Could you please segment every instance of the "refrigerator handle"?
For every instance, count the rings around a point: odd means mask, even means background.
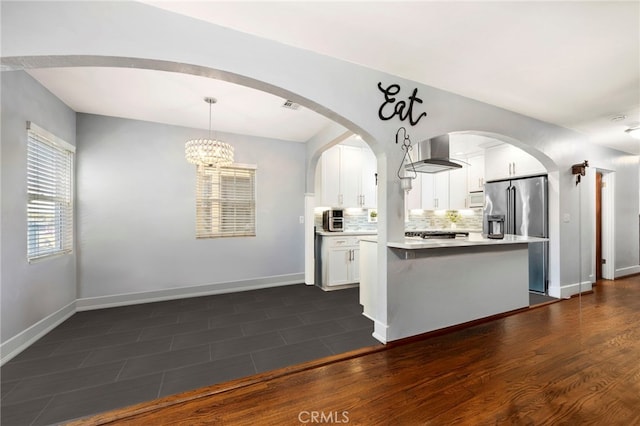
[[[510,233],[515,234],[517,234],[516,229],[516,189],[515,185],[512,185],[511,188],[512,193],[511,194],[511,202],[510,206],[511,214],[510,212],[511,220],[511,225],[512,229],[511,229]]]
[[[512,217],[511,210],[511,185],[510,185],[506,188],[507,196],[507,213],[505,221],[505,228],[504,233],[510,233],[511,225],[510,226],[511,220],[511,215]]]

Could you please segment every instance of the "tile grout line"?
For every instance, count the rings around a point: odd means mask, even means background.
[[[42,417],[47,408],[50,406],[53,400],[56,395],[54,394],[55,395],[51,395],[49,401],[45,405],[40,411],[30,424],[30,426],[32,426],[37,423],[37,420],[41,417]]]
[[[156,399],[160,398],[161,397],[161,393],[164,383],[166,372],[167,371],[162,371],[162,374],[156,397]]]
[[[249,355],[250,358],[253,366],[254,372],[254,374],[256,374],[258,373],[258,369],[256,365],[255,360],[253,356],[253,352],[250,352]]]
[[[119,381],[121,375],[123,371],[129,360],[129,358],[125,358],[123,364],[118,373],[113,381],[114,383]]]

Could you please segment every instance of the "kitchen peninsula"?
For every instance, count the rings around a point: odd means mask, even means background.
[[[364,314],[375,322],[374,337],[383,342],[395,340],[527,307],[529,303],[528,277],[529,245],[547,241],[547,239],[512,235],[505,235],[503,239],[489,239],[478,233],[471,233],[466,237],[451,239],[431,239],[427,240],[412,238],[388,242],[388,287],[386,295],[377,294],[377,238],[373,236],[360,237],[360,301],[364,308]],[[386,320],[382,322],[384,306],[398,307],[386,312]],[[393,291],[401,287],[403,291]]]

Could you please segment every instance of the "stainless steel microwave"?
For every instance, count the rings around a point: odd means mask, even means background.
[[[344,211],[341,209],[330,209],[323,212],[323,227],[325,231],[339,232],[344,230]]]
[[[482,191],[475,191],[473,192],[469,192],[468,195],[467,202],[467,206],[470,208],[484,207],[484,192]]]

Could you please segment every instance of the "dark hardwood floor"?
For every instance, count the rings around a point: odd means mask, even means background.
[[[364,425],[392,424],[401,425],[429,424],[438,425],[460,424],[483,425],[640,425],[640,275],[614,281],[601,281],[591,294],[542,306],[468,328],[407,343],[353,352],[346,356],[337,356],[185,393],[82,420],[76,424],[188,425],[209,424],[259,424],[276,425],[326,423]]]

